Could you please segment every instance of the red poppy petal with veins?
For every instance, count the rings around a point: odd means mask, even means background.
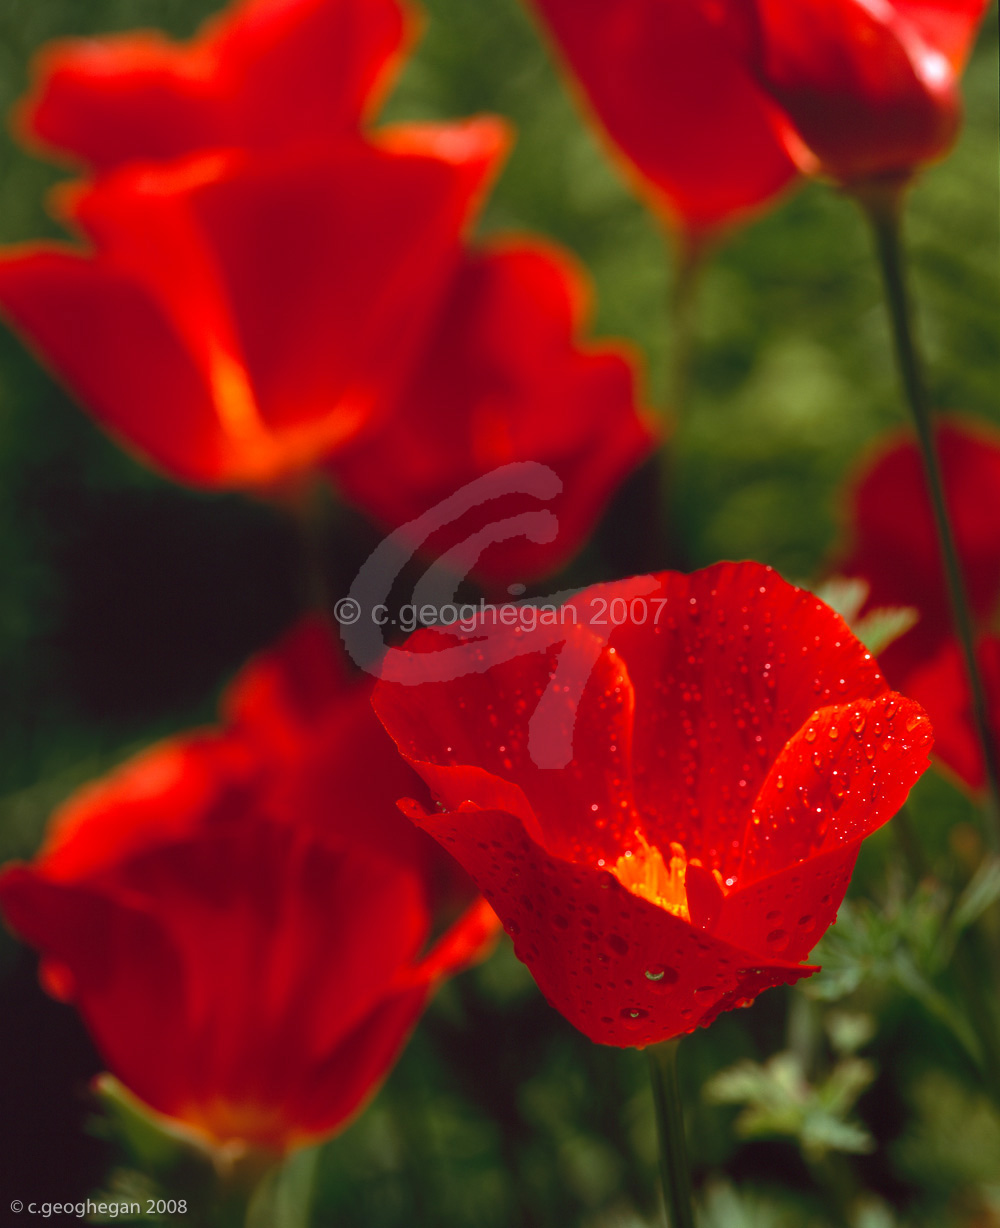
[[[372,699],[377,714],[392,733],[401,752],[449,807],[471,801],[482,808],[501,807],[519,816],[538,842],[555,854],[618,857],[623,831],[631,833],[629,747],[631,736],[632,696],[628,676],[614,655],[603,652],[600,639],[583,626],[571,625],[557,629],[561,643],[547,649],[543,636],[517,629],[493,631],[488,640],[493,667],[483,672],[461,674],[450,681],[416,684],[380,682]],[[406,647],[432,658],[455,637],[429,631],[410,638]],[[537,765],[540,752],[563,741],[573,757],[561,771]],[[465,660],[472,664],[478,648],[470,643]],[[532,740],[533,721],[540,737],[537,743]]]
[[[755,802],[745,838],[737,889],[822,851],[861,841],[896,813],[916,781],[928,767],[933,735],[927,715],[917,703],[891,692],[876,699],[822,709],[810,718],[779,753]]]
[[[751,998],[773,984],[792,983],[814,969],[751,953],[694,928],[686,921],[628,891],[606,870],[553,858],[527,836],[519,820],[509,814],[467,807],[453,813],[413,816],[460,860],[510,932],[518,957],[528,964],[543,993],[573,1024],[597,1043],[640,1047],[692,1029],[729,1003]]]
[[[606,131],[640,177],[640,186],[666,214],[697,231],[722,225],[771,199],[794,178],[795,169],[774,131],[765,100],[747,72],[692,4],[657,0],[535,0]]]
[[[104,172],[129,161],[167,160],[222,146],[260,146],[344,135],[356,128],[377,103],[404,38],[405,15],[397,0],[251,0],[233,6],[189,43],[176,43],[153,31],[57,42],[43,49],[35,64],[33,90],[20,108],[19,126],[27,137],[49,150],[64,151]]]
[[[712,934],[720,939],[767,953],[768,957],[784,959],[794,963],[805,958],[834,921],[847,889],[860,847],[859,841],[815,854],[800,863],[792,863],[729,894],[725,899]]]
[[[728,878],[733,872],[756,795],[784,744],[819,706],[882,694],[888,689],[875,662],[838,616],[811,594],[787,584],[772,570],[754,563],[723,563],[688,576],[668,572],[657,578],[658,588],[611,634],[609,644],[626,665],[636,694],[632,754],[636,806],[647,819],[648,831],[665,845],[674,839]],[[609,618],[615,586],[607,586]]]
[[[453,853],[484,891],[549,1000],[589,1037],[606,1043],[641,1045],[689,1030],[772,985],[789,982],[812,971],[797,964],[833,920],[863,837],[891,817],[926,766],[932,735],[920,707],[888,690],[873,661],[837,615],[757,563],[719,565],[690,577],[662,574],[576,593],[572,646],[582,657],[600,648],[576,714],[575,761],[540,769],[532,760],[529,725],[537,697],[553,679],[551,657],[516,652],[533,641],[522,632],[487,637],[456,651],[442,635],[418,634],[375,689],[373,706],[448,811],[434,814],[409,804],[405,812]],[[678,768],[676,742],[690,749],[696,721],[712,738],[704,761]],[[553,723],[572,729],[574,710],[554,685]],[[444,663],[458,675],[446,683],[418,682]],[[709,778],[701,811],[698,775]],[[601,649],[598,630],[611,638]]]

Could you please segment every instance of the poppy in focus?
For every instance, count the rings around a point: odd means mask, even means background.
[[[344,495],[385,526],[393,529],[424,514],[465,484],[514,461],[537,461],[551,468],[562,482],[562,492],[548,504],[556,520],[545,541],[520,534],[505,540],[488,540],[481,558],[468,560],[480,577],[508,584],[556,571],[583,544],[615,487],[651,450],[656,439],[651,421],[636,408],[635,374],[630,355],[619,349],[581,344],[576,338],[589,308],[582,272],[560,250],[513,242],[466,255],[418,367],[381,432],[365,437],[333,458],[329,467]],[[508,507],[502,498],[488,502],[491,524],[501,524]],[[439,535],[432,540],[435,557],[454,546]],[[458,523],[472,535],[482,526],[462,520]]]
[[[756,563],[721,564],[689,577],[671,573],[600,586],[574,596],[572,626],[558,628],[559,642],[515,626],[496,637],[483,625],[466,645],[468,672],[450,681],[421,680],[453,637],[428,629],[410,639],[411,666],[378,683],[373,704],[404,755],[434,790],[442,809],[409,804],[412,818],[456,856],[491,902],[548,1000],[592,1040],[618,1046],[648,1045],[710,1023],[722,1010],[747,1003],[765,988],[794,981],[815,970],[801,963],[834,919],[863,839],[893,816],[927,765],[932,735],[920,706],[890,691],[872,657],[828,607]],[[559,729],[572,740],[572,759],[563,767],[539,766],[532,711],[543,704],[546,739]],[[588,662],[579,703],[558,674],[574,656]]]
[[[132,161],[168,160],[226,146],[259,149],[304,141],[337,139],[353,134],[379,104],[405,40],[407,13],[397,0],[243,0],[207,23],[197,38],[179,44],[154,31],[59,41],[44,48],[36,62],[34,86],[19,112],[18,126],[24,138],[48,153],[65,153],[100,173]]]
[[[506,142],[505,130],[498,121],[483,119],[452,125],[413,125],[383,130],[371,144],[352,138],[326,146],[294,147],[259,155],[235,149],[159,165],[131,165],[62,196],[62,209],[93,245],[93,254],[51,243],[10,250],[0,260],[0,309],[98,420],[161,469],[195,485],[261,487],[295,474],[336,449],[388,409],[419,352],[460,258],[462,237]]]
[[[369,707],[369,684],[347,680],[326,630],[309,622],[245,670],[229,693],[225,728],[164,742],[80,793],[59,812],[36,862],[8,867],[0,878],[0,902],[8,922],[42,953],[42,978],[51,992],[77,1006],[111,1071],[147,1105],[216,1144],[238,1143],[279,1153],[339,1129],[375,1090],[406,1040],[436,983],[486,953],[496,921],[461,870],[394,808],[398,792],[421,784],[400,759]]]
[[[863,579],[869,588],[865,611],[885,607],[911,607],[918,613],[917,623],[879,655],[892,684],[922,702],[934,723],[936,756],[974,790],[985,786],[985,773],[971,712],[971,699],[962,656],[955,634],[938,540],[918,447],[908,436],[894,436],[875,455],[854,483],[847,512],[852,542],[836,569],[843,575]],[[1000,434],[989,424],[952,419],[938,426],[936,437],[948,507],[977,637],[977,654],[991,706],[993,728],[1000,717],[1000,644],[990,632],[1000,599]]]
[[[537,7],[605,131],[626,160],[625,165],[655,207],[695,233],[738,221],[742,215],[767,204],[794,178],[795,168],[776,133],[766,99],[728,45],[694,3],[683,0],[536,0]]]

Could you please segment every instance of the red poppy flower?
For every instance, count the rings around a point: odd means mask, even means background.
[[[654,205],[695,232],[724,224],[771,200],[794,177],[795,169],[775,132],[766,99],[728,45],[690,0],[535,0],[599,120]]]
[[[462,234],[505,143],[504,128],[484,118],[452,126],[413,126],[382,132],[376,144],[353,139],[329,146],[261,154],[232,151],[161,165],[123,169],[64,199],[65,207],[95,248],[94,255],[43,244],[9,253],[0,261],[0,307],[99,421],[161,468],[196,484],[253,486],[274,482],[332,452],[389,405],[417,354],[460,257]]]
[[[769,0],[693,0],[777,106],[776,119],[791,154],[805,172],[821,172],[845,184],[878,177],[906,175],[918,166],[943,156],[953,143],[960,117],[958,79],[988,4],[985,0]]]
[[[671,573],[590,589],[576,596],[560,644],[515,627],[496,643],[485,626],[470,647],[469,675],[449,681],[421,681],[447,637],[430,630],[413,637],[411,672],[376,686],[375,711],[444,806],[440,812],[410,805],[413,819],[454,854],[490,900],[549,1001],[594,1041],[623,1046],[649,1044],[711,1022],[720,1012],[815,970],[800,963],[835,917],[863,838],[890,818],[926,767],[932,732],[918,704],[890,692],[871,657],[830,609],[758,564],[721,564],[688,577]],[[563,768],[537,767],[531,708],[543,701],[547,733],[572,731],[573,759]],[[556,672],[578,652],[595,664],[577,705]]]
[[[245,0],[210,22],[190,43],[176,43],[154,31],[58,42],[45,48],[36,63],[34,89],[22,108],[19,125],[25,136],[48,150],[62,151],[102,172],[133,160],[172,159],[208,149],[227,147],[262,148],[301,140],[338,138],[354,132],[380,99],[390,68],[404,41],[406,17],[398,0]]]
[[[853,542],[836,569],[843,575],[864,579],[870,588],[864,611],[885,607],[913,607],[919,615],[917,623],[882,653],[880,660],[893,684],[919,700],[929,712],[937,733],[935,754],[974,790],[985,784],[981,755],[969,710],[970,700],[961,654],[955,639],[942,561],[919,452],[911,438],[894,435],[864,469],[851,494],[848,515]],[[989,691],[998,709],[994,719],[1000,718],[1000,659],[987,634],[1000,602],[1000,434],[990,425],[951,420],[937,427],[937,442],[947,501],[976,630],[982,639],[977,651]]]
[[[237,1142],[279,1152],[336,1129],[370,1096],[398,1053],[438,980],[482,955],[496,920],[459,869],[394,810],[397,793],[418,784],[371,713],[368,684],[345,681],[326,632],[309,623],[246,671],[229,697],[227,728],[175,740],[152,749],[71,800],[57,816],[45,846],[34,865],[8,867],[0,878],[0,897],[7,920],[43,954],[43,976],[50,990],[77,1005],[111,1070],[150,1107],[218,1143]]]
[[[581,271],[559,250],[513,243],[466,256],[418,368],[381,432],[343,451],[330,466],[345,495],[390,529],[424,514],[463,485],[512,461],[538,461],[552,468],[563,482],[563,493],[549,505],[559,525],[549,541],[535,542],[522,535],[489,545],[476,567],[478,574],[507,584],[555,571],[583,543],[616,484],[653,448],[652,424],[637,411],[631,358],[618,349],[582,347],[576,338],[588,308]],[[508,510],[503,499],[488,502],[491,524],[500,521]],[[453,543],[434,537],[434,553],[437,558]],[[471,534],[481,527],[464,520],[458,523]]]

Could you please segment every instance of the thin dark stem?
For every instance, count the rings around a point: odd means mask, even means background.
[[[656,1115],[660,1148],[660,1164],[665,1205],[668,1215],[668,1228],[695,1228],[689,1163],[686,1144],[683,1111],[677,1077],[677,1053],[680,1041],[676,1039],[650,1047],[649,1052],[651,1079]]]
[[[970,607],[948,511],[935,439],[932,413],[913,334],[912,315],[904,271],[901,238],[901,206],[904,188],[901,184],[887,184],[880,189],[858,195],[872,225],[894,337],[896,353],[905,395],[915,426],[942,555],[955,628],[962,650],[971,691],[973,719],[984,758],[989,793],[990,835],[995,846],[1000,824],[1000,767],[984,687],[977,661]]]
[[[684,232],[677,239],[675,270],[671,294],[670,317],[673,333],[671,351],[671,367],[669,391],[669,409],[675,414],[682,413],[687,397],[695,348],[696,297],[703,260],[704,243],[699,234]]]

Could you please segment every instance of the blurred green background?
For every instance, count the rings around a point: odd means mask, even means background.
[[[0,355],[0,854],[29,856],[52,807],[75,786],[155,737],[211,718],[218,689],[251,652],[271,641],[298,611],[295,538],[278,514],[235,496],[187,493],[146,471],[106,440],[5,330]],[[869,241],[853,204],[820,185],[807,185],[721,246],[702,275],[689,391],[674,428],[669,514],[672,538],[691,567],[723,558],[759,558],[799,581],[818,576],[839,533],[838,491],[871,440],[903,420]],[[652,1121],[641,1054],[593,1048],[547,1007],[506,947],[484,968],[445,989],[373,1108],[319,1157],[315,1223],[344,1227],[541,1225],[631,1228],[656,1221]],[[837,1204],[865,1185],[874,1193],[857,1227],[1000,1223],[1000,1128],[931,1001],[917,1006],[882,968],[840,1005],[849,1018],[877,1017],[877,1036],[863,1043],[875,1082],[841,1111],[823,1080],[853,1053],[812,999],[779,991],[686,1042],[684,1065],[697,1174],[706,1184],[706,1224],[714,1228],[845,1223]],[[446,118],[493,110],[515,121],[519,142],[483,217],[483,231],[527,231],[550,236],[575,251],[594,276],[596,333],[630,338],[646,361],[648,403],[663,406],[672,358],[670,240],[631,195],[574,108],[525,10],[514,0],[426,0],[427,31],[387,109],[386,118]],[[907,219],[915,288],[935,399],[941,407],[996,420],[1000,332],[1000,228],[998,224],[997,22],[993,9],[966,77],[967,121],[955,154],[921,178]],[[7,1132],[1,1184],[21,1197],[86,1195],[123,1159],[91,1125],[83,1083],[99,1066],[72,1012],[45,999],[35,987],[33,961],[7,937],[0,953],[0,1075]],[[50,37],[153,26],[187,37],[211,8],[199,0],[0,0],[0,110],[23,93],[31,52]],[[938,904],[914,896],[886,832],[867,849],[851,893],[878,901],[847,926],[842,961],[873,971],[878,951],[913,937]],[[781,1049],[799,1055],[802,1081],[775,1069],[759,1077],[781,1110],[757,1139],[735,1136],[735,1111],[698,1098],[701,1082],[743,1057],[763,1061]],[[0,242],[58,234],[42,203],[60,173],[23,153],[5,134],[0,141]],[[933,850],[943,891],[973,853],[964,805],[943,781],[928,780],[914,796],[916,823]],[[873,1154],[847,1160],[835,1143],[809,1151],[812,1131],[853,1115],[878,1142]],[[368,528],[345,512],[333,565],[346,584],[372,538]],[[615,564],[591,549],[571,573],[575,581],[602,579]],[[288,1177],[291,1200],[309,1179],[305,1161]],[[609,543],[626,528],[620,507]]]

